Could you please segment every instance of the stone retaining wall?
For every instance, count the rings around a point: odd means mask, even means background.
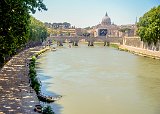
[[[160,51],[160,43],[159,41],[156,45],[152,44],[148,45],[148,43],[146,43],[142,41],[141,41],[140,37],[124,37],[123,40],[123,45],[125,45],[135,47],[149,50],[156,51]]]

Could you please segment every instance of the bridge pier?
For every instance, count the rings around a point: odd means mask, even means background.
[[[94,42],[90,42],[90,46],[94,46]]]
[[[63,46],[63,42],[61,41],[57,41],[57,46]]]
[[[73,45],[72,43],[73,46],[78,46],[78,41],[73,41]]]
[[[90,46],[90,41],[88,41],[88,46]]]
[[[104,46],[106,46],[106,41],[104,41]]]
[[[110,42],[107,42],[107,46],[110,46]]]
[[[73,39],[72,41],[70,38],[69,43],[73,43]]]
[[[75,44],[75,46],[78,46],[78,41],[76,41]]]
[[[88,46],[94,46],[94,42],[92,41],[88,41]]]

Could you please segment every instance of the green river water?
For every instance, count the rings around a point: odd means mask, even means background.
[[[37,61],[37,73],[43,84],[42,89],[43,92],[49,95],[61,95],[63,96],[60,100],[55,102],[56,103],[51,104],[56,114],[160,114],[160,61],[148,58],[137,56],[127,52],[120,51],[116,49],[99,45],[95,45],[94,47],[89,47],[83,44],[77,47],[68,48],[68,45],[61,48],[57,48],[57,51],[49,51],[43,54]]]

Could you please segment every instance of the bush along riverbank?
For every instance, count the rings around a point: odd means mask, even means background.
[[[34,56],[33,55],[31,61],[30,59],[29,68],[29,75],[31,87],[34,89],[37,95],[40,93],[40,88],[41,84],[40,80],[38,80],[35,68],[35,65],[36,57]]]
[[[45,48],[41,50],[33,56],[32,57],[29,64],[29,75],[31,87],[35,90],[36,94],[39,95],[41,91],[41,83],[37,76],[35,68],[35,63],[38,56],[50,49],[51,48]]]
[[[63,96],[54,97],[46,96],[41,94],[41,82],[38,77],[36,72],[35,65],[37,57],[45,52],[51,48],[46,48],[44,49],[43,49],[37,53],[33,56],[32,57],[29,64],[29,71],[30,85],[35,91],[39,100],[43,102],[50,103],[55,101],[61,98]],[[37,105],[37,107],[36,105],[34,111],[45,114],[54,114],[54,113],[51,107],[50,106],[42,107],[41,105]]]

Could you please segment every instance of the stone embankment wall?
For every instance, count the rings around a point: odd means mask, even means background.
[[[142,41],[141,41],[140,37],[124,37],[123,40],[123,45],[125,45],[135,47],[144,49],[149,50],[156,51],[160,51],[160,43],[159,41],[156,45],[152,44],[148,45],[148,43],[146,43]]]

